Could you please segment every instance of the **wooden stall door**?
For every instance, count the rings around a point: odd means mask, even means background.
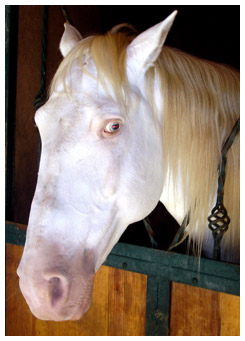
[[[128,336],[145,335],[147,276],[132,272],[104,266],[99,271],[95,279],[92,307],[82,320],[73,322],[50,322],[37,320],[31,313],[19,289],[16,271],[23,251],[23,247],[10,244],[6,244],[6,336],[38,335],[53,336],[77,336],[81,335],[94,336],[118,335]],[[171,293],[170,336],[233,336],[240,335],[240,297],[221,293],[196,287],[173,282]]]
[[[172,284],[170,330],[170,335],[173,336],[240,336],[240,297],[188,285],[173,282]]]

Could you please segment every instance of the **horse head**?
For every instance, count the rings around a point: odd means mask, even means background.
[[[60,49],[64,58],[53,80],[49,100],[35,113],[35,121],[41,135],[42,147],[37,186],[33,200],[28,225],[26,243],[18,272],[21,290],[33,314],[38,318],[57,321],[80,319],[90,306],[94,276],[128,225],[144,218],[155,208],[161,195],[163,183],[162,168],[162,118],[150,103],[145,91],[145,75],[157,59],[176,14],[176,11],[164,21],[133,38],[130,34],[122,42],[122,35],[118,32],[109,33],[105,36],[82,38],[79,32],[69,24],[65,24],[65,31],[61,40]]]

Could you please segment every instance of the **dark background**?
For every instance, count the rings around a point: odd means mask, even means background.
[[[113,26],[119,23],[130,23],[140,32],[150,27],[163,20],[177,8],[178,12],[175,21],[169,33],[166,44],[172,46],[176,47],[197,56],[233,66],[239,69],[240,63],[240,6],[220,5],[184,5],[180,6],[158,5],[125,6],[120,5],[116,6],[98,6],[100,28],[103,33],[110,29]]]

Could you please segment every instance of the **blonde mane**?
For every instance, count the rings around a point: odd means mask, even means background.
[[[218,172],[221,156],[222,146],[240,115],[239,80],[239,73],[227,67],[195,58],[182,52],[167,48],[163,48],[162,54],[157,63],[157,69],[160,74],[162,89],[164,96],[164,119],[163,144],[167,147],[163,147],[165,167],[164,173],[167,178],[167,165],[171,170],[170,176],[177,181],[179,169],[182,177],[182,189],[186,195],[184,204],[186,212],[190,211],[190,220],[186,231],[187,235],[191,235],[197,247],[198,254],[200,254],[205,230],[207,229],[207,220],[216,199]],[[225,245],[228,253],[228,246],[239,253],[240,229],[240,171],[239,144],[240,136],[237,136],[227,156],[226,179],[224,190],[224,204],[228,211],[231,221],[229,229],[224,236]]]
[[[209,214],[216,199],[218,169],[221,158],[221,151],[223,144],[240,114],[239,85],[239,73],[227,67],[199,59],[177,50],[164,46],[156,64],[149,69],[145,77],[145,89],[154,112],[156,108],[153,90],[156,76],[159,75],[163,97],[162,113],[164,119],[163,130],[164,176],[166,180],[168,175],[176,182],[181,172],[183,191],[186,195],[184,204],[186,212],[190,211],[190,220],[186,230],[186,235],[190,235],[196,244],[198,253],[200,253]],[[127,81],[126,70],[126,48],[135,35],[130,31],[121,33],[122,26],[119,27],[103,36],[95,36],[84,39],[75,46],[61,64],[52,82],[50,92],[55,91],[58,79],[62,79],[65,85],[67,73],[76,59],[80,62],[82,68],[86,73],[86,60],[90,55],[97,66],[98,80],[108,91],[108,85],[113,88],[119,103],[124,103],[126,93],[130,98],[130,89]],[[228,252],[228,246],[239,253],[240,209],[239,202],[240,192],[239,135],[238,135],[227,155],[226,178],[224,193],[224,202],[231,220],[230,226],[224,237],[226,247]],[[172,172],[167,172],[168,167]]]

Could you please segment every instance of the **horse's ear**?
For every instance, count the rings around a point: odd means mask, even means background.
[[[67,23],[64,24],[65,30],[61,39],[60,44],[60,50],[63,57],[65,57],[70,51],[82,38],[81,34],[78,31],[78,30],[71,25]]]
[[[147,71],[148,68],[154,64],[160,53],[163,45],[177,13],[177,11],[175,11],[170,15],[163,21],[150,28],[137,36],[130,44],[127,48],[128,67],[132,70],[143,73]]]

